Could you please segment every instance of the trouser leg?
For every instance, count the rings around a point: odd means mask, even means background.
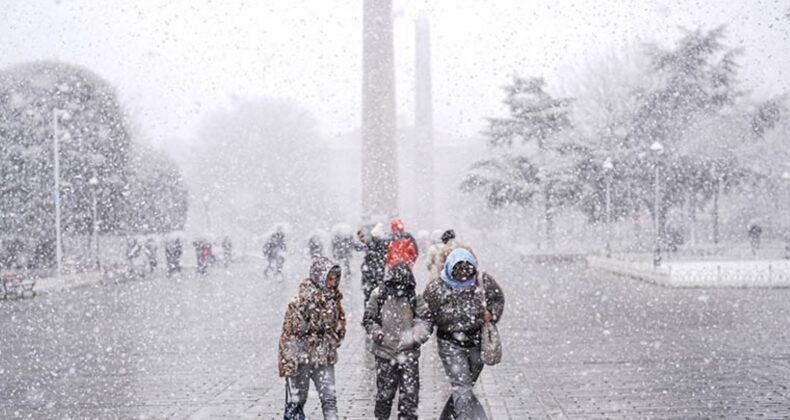
[[[334,365],[327,365],[323,366],[313,367],[312,378],[318,392],[321,403],[323,415],[325,420],[337,420],[337,403],[335,387],[335,378]]]
[[[397,391],[399,379],[399,371],[397,363],[376,356],[376,377],[377,393],[374,414],[377,419],[382,420],[389,419],[393,400]]]
[[[311,374],[309,366],[303,366],[298,370],[296,374],[290,377],[286,377],[286,384],[289,389],[290,398],[288,402],[293,402],[298,404],[303,407],[307,400],[309,389],[310,374]]]
[[[415,420],[419,417],[417,415],[419,400],[420,379],[419,376],[419,352],[414,352],[407,355],[406,359],[400,364],[399,404],[398,405],[399,419],[404,420]]]
[[[467,419],[472,420],[487,419],[484,409],[473,392],[474,385],[482,370],[483,365],[480,355],[480,348],[465,349],[446,340],[439,339],[437,343],[438,350],[444,369],[452,388],[452,409],[448,409],[449,401],[445,406],[440,419]]]

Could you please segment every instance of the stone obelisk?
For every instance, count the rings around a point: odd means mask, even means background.
[[[362,143],[362,205],[364,217],[384,217],[396,215],[398,211],[398,164],[395,140],[396,120],[392,0],[363,0],[363,30]]]
[[[425,13],[420,13],[415,26],[415,122],[415,142],[417,149],[415,161],[416,172],[415,176],[416,184],[414,188],[417,220],[417,225],[423,229],[434,229],[434,154],[433,135],[432,94],[430,37],[429,22]]]

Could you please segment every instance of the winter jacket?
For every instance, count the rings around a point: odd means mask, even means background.
[[[426,255],[426,267],[431,277],[432,278],[438,275],[441,268],[438,264],[438,257],[444,245],[445,244],[439,243],[433,243],[429,248]]]
[[[498,322],[504,312],[504,295],[498,283],[488,273],[478,273],[477,282],[468,288],[453,288],[439,277],[433,278],[426,287],[423,297],[428,307],[426,319],[431,329],[435,326],[440,334],[460,332],[469,335],[475,335],[483,325],[483,317],[484,309],[482,299],[483,294],[480,285],[484,287],[487,308],[492,315],[494,323]]]
[[[405,262],[412,268],[417,259],[419,252],[417,242],[411,234],[403,231],[393,232],[390,238],[387,250],[387,255],[386,264],[387,268],[393,268],[397,263]]]
[[[308,364],[318,366],[335,364],[337,360],[337,349],[341,344],[346,332],[346,321],[341,302],[343,295],[335,288],[326,288],[326,277],[332,269],[341,269],[328,259],[321,257],[315,259],[312,264],[309,277],[300,283],[298,294],[288,303],[279,344],[279,376],[293,376],[300,367]]]
[[[367,303],[363,317],[363,325],[373,342],[372,351],[376,356],[389,360],[398,360],[402,356],[414,355],[419,356],[419,346],[426,342],[430,336],[430,325],[423,319],[427,314],[427,306],[422,298],[415,295],[415,282],[413,274],[405,263],[399,263],[389,272],[386,280],[373,291]]]

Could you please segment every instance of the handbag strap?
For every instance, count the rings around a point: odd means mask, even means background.
[[[487,302],[485,288],[484,282],[483,280],[484,276],[485,275],[481,274],[478,278],[478,287],[480,288],[482,296],[482,304],[485,312],[486,310],[487,312]]]

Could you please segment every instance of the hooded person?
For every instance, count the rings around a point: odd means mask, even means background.
[[[341,267],[322,256],[313,260],[308,278],[300,282],[298,294],[288,303],[279,344],[279,375],[286,378],[286,395],[290,395],[286,403],[286,413],[290,406],[302,411],[308,395],[310,381],[312,380],[318,391],[323,413],[325,419],[337,419],[337,409],[334,366],[337,361],[337,350],[341,344],[346,332],[346,322],[345,315],[341,302],[343,297],[338,288],[341,276]]]
[[[436,326],[437,334],[437,350],[452,388],[451,396],[446,403],[439,419],[444,420],[454,419],[467,420],[487,419],[484,409],[473,392],[473,387],[484,366],[481,356],[481,329],[485,321],[498,322],[504,310],[504,294],[496,281],[489,274],[478,272],[478,260],[470,250],[463,248],[456,248],[449,254],[439,275],[434,277],[426,287],[423,297],[428,309],[424,319],[431,330]]]
[[[405,226],[403,222],[400,218],[393,218],[391,222],[391,233],[387,249],[387,256],[386,265],[389,270],[400,262],[404,262],[408,265],[410,269],[413,268],[419,254],[417,242],[411,234],[405,231]]]
[[[398,419],[417,419],[417,411],[419,400],[419,368],[420,346],[427,341],[430,335],[429,325],[422,319],[427,311],[427,307],[421,297],[417,296],[415,292],[416,281],[407,263],[401,262],[396,265],[388,272],[384,283],[374,289],[367,303],[363,318],[363,325],[372,342],[371,351],[375,357],[377,394],[374,414],[377,419],[389,419],[394,397],[399,391]]]

